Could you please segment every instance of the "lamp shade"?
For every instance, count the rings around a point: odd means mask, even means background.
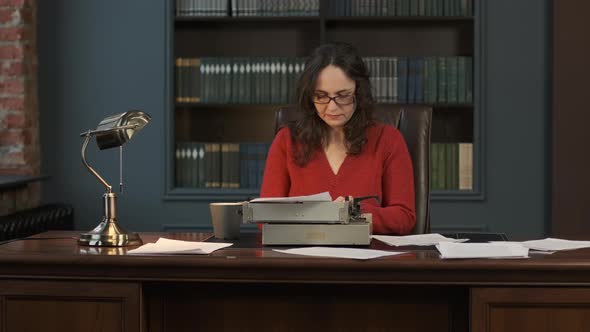
[[[96,141],[99,149],[102,150],[120,146],[126,143],[135,133],[143,128],[151,119],[150,115],[142,111],[132,110],[126,112],[107,117],[101,121],[95,131],[96,133]]]

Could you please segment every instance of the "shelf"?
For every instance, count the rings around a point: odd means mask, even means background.
[[[277,109],[282,107],[293,106],[288,104],[245,104],[241,103],[231,104],[209,103],[200,103],[178,102],[174,105],[180,109],[198,109],[202,108],[211,109],[241,109],[245,108],[250,109]],[[447,104],[436,104],[432,105],[434,109],[454,109],[469,110],[475,106],[470,103],[449,103]],[[399,105],[395,103],[376,103],[376,107],[386,107],[389,105]],[[424,104],[407,104],[410,105],[426,105]]]
[[[233,17],[225,16],[221,17],[193,16],[181,16],[179,17],[175,17],[175,24],[192,23],[221,23],[225,24],[254,23],[258,24],[261,23],[279,23],[283,24],[289,22],[320,22],[320,16],[253,16]]]
[[[164,196],[164,200],[173,201],[243,201],[255,198],[259,196],[259,189],[216,189],[194,188],[173,188]]]
[[[399,22],[404,24],[413,22],[418,23],[434,23],[438,24],[443,23],[474,22],[474,18],[470,16],[330,16],[325,18],[326,23],[339,22],[351,22],[368,23],[383,22],[392,23]],[[241,16],[236,17],[228,16],[178,16],[173,20],[177,23],[219,23],[240,23],[244,22],[267,23],[304,22],[320,22],[320,16]]]
[[[260,104],[176,103],[175,112],[177,120],[176,127],[176,139],[199,141],[212,141],[206,136],[215,137],[215,141],[226,142],[243,141],[240,136],[247,137],[246,141],[259,142],[271,142],[274,135],[274,112],[282,107],[293,106],[286,104]],[[432,142],[468,142],[473,141],[473,118],[474,106],[470,104],[436,104],[434,107],[432,133]],[[376,108],[385,108],[395,104],[382,103],[376,104]],[[209,119],[204,123],[202,119]],[[260,126],[265,122],[267,126]],[[222,134],[228,137],[223,139]],[[407,104],[410,106],[418,104]]]
[[[164,200],[173,201],[243,201],[252,199],[259,196],[259,191],[256,189],[213,189],[191,188],[173,188],[164,196]],[[471,200],[476,201],[484,199],[482,194],[474,191],[460,190],[450,190],[446,191],[436,190],[431,192],[431,201],[460,201]]]
[[[432,106],[434,110],[439,109],[459,109],[468,110],[473,108],[473,104],[469,103],[454,103],[434,104],[417,103],[413,104],[406,104],[409,105],[425,105]],[[388,105],[400,105],[396,103],[376,103],[377,108],[378,107],[382,106],[386,107]]]
[[[176,107],[179,109],[241,109],[277,109],[282,107],[293,106],[286,104],[247,104],[241,103],[231,104],[209,103],[175,103]]]
[[[426,105],[433,106],[431,143],[472,143],[473,155],[472,160],[473,190],[432,190],[431,201],[475,201],[484,199],[484,183],[482,174],[482,109],[481,68],[485,65],[480,44],[481,34],[480,12],[475,9],[473,16],[343,16],[329,15],[346,12],[329,11],[332,1],[320,0],[321,8],[318,16],[171,16],[170,25],[172,30],[170,48],[171,58],[247,58],[270,57],[305,58],[320,44],[331,41],[347,42],[354,45],[364,57],[406,57],[410,58],[455,57],[471,57],[470,71],[465,77],[457,75],[471,84],[470,97],[447,100],[476,100],[472,103],[406,104],[409,106]],[[274,139],[276,122],[274,112],[282,107],[295,105],[286,103],[210,103],[176,102],[172,93],[168,103],[169,108],[167,133],[168,161],[165,200],[196,201],[240,201],[256,197],[260,194],[256,188],[236,189],[174,187],[176,183],[174,158],[175,144],[212,142],[217,143],[269,143]],[[377,102],[376,107],[385,109],[399,103]],[[205,98],[202,100],[253,100],[248,98]],[[371,68],[376,71],[383,70],[383,62],[376,61]],[[445,100],[435,96],[428,99],[425,94],[420,100]],[[379,100],[386,100],[384,90],[377,93]],[[174,90],[174,75],[172,70],[170,88]],[[272,99],[267,98],[258,100],[293,100],[292,98]],[[471,11],[454,11],[466,14]],[[224,96],[230,93],[224,89]],[[436,69],[440,65],[437,58]]]
[[[234,57],[238,55],[242,57],[258,57],[263,56],[286,57],[302,57],[307,55],[320,44],[320,19],[310,17],[290,17],[279,20],[269,17],[265,17],[260,20],[251,17],[243,18],[197,18],[193,20],[175,21],[174,44],[173,50],[174,57]]]
[[[473,55],[474,49],[474,22],[470,20],[444,20],[440,21],[428,20],[388,20],[375,16],[375,20],[348,18],[328,20],[325,25],[325,41],[343,41],[355,45],[361,52],[361,56],[450,56]]]
[[[485,199],[482,192],[476,191],[470,190],[472,191],[464,190],[448,190],[444,191],[440,190],[431,190],[431,201],[467,201],[465,200],[480,201]]]
[[[50,177],[46,175],[0,175],[0,190],[5,190],[23,187],[30,183],[45,180]]]
[[[397,22],[405,24],[410,23],[434,23],[438,24],[445,23],[461,23],[465,22],[472,23],[475,19],[471,16],[330,16],[325,19],[327,23],[340,22],[378,23],[395,23]]]

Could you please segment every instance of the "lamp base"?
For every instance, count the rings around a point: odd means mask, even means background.
[[[138,234],[134,233],[130,233],[114,222],[114,220],[103,220],[96,228],[89,232],[81,234],[78,240],[78,245],[105,247],[120,247],[138,245],[144,244]]]

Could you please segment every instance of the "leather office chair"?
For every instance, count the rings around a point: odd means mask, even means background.
[[[374,113],[374,118],[378,121],[391,125],[399,129],[405,140],[413,163],[415,191],[416,224],[413,230],[414,234],[430,233],[430,216],[429,212],[430,202],[430,148],[432,117],[432,107],[425,105],[395,105],[381,105],[377,107]],[[296,121],[299,114],[294,107],[284,107],[275,111],[275,135],[281,127],[286,125],[290,122]]]

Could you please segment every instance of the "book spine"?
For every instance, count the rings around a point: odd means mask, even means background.
[[[231,164],[229,148],[229,143],[220,143],[221,153],[221,173],[220,188],[229,188],[230,182],[230,172],[229,174]]]
[[[416,58],[415,83],[415,103],[423,103],[424,101],[424,74],[425,76],[424,61],[425,61],[423,57],[418,57],[420,58]]]
[[[398,99],[400,103],[408,103],[408,58],[404,57],[400,57],[398,60]]]
[[[447,103],[457,103],[458,89],[458,70],[457,57],[447,57],[447,75],[448,81],[447,88]]]
[[[198,187],[201,188],[207,187],[205,183],[207,174],[205,155],[205,145],[202,143],[198,143],[198,170],[199,168],[198,177]]]
[[[417,59],[415,58],[409,58],[408,61],[408,78],[407,85],[408,89],[407,98],[407,102],[408,104],[415,103],[416,101],[416,90],[417,68]]]
[[[459,154],[458,158],[459,170],[459,175],[458,186],[460,190],[473,190],[473,143],[459,143]]]
[[[240,144],[236,143],[232,143],[230,146],[231,162],[231,170],[230,175],[231,181],[230,188],[240,188],[240,171],[241,173],[240,166],[241,166],[240,159]]]
[[[183,156],[182,143],[177,143],[175,149],[175,186],[178,187],[182,187],[182,160]]]
[[[437,74],[438,84],[437,88],[438,100],[439,103],[447,103],[447,82],[448,78],[446,61],[446,57],[441,56],[437,58],[437,63],[438,67],[437,69],[438,73]]]
[[[473,101],[473,92],[474,88],[473,83],[474,85],[473,74],[473,58],[467,56],[466,61],[466,96],[465,98],[467,103],[472,103]]]

